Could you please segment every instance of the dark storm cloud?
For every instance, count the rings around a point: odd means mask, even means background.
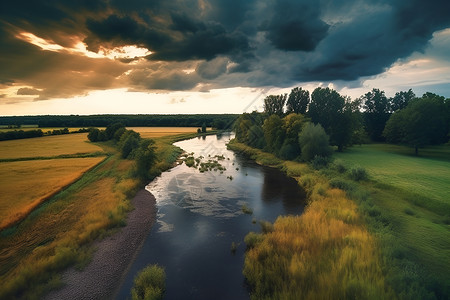
[[[0,2],[0,85],[15,85],[40,91],[40,98],[59,96],[75,95],[78,88],[81,93],[97,88],[129,86],[134,89],[157,89],[180,90],[191,89],[201,84],[215,87],[276,85],[285,86],[301,81],[355,80],[361,77],[379,74],[395,62],[425,48],[436,31],[450,27],[450,2],[445,0],[394,0],[345,0],[341,1],[277,0],[258,1],[254,0],[175,0],[171,1],[155,0],[96,0],[73,1],[69,0],[19,0]],[[122,46],[133,45],[149,49],[152,53],[147,59],[121,58],[114,60],[86,58],[79,53],[67,51],[54,52],[44,50],[16,37],[21,32],[30,32],[39,37],[68,48],[84,40],[89,50],[96,51]],[[55,78],[57,83],[45,79],[45,77]],[[189,64],[189,73],[183,68]]]
[[[329,25],[320,19],[320,5],[318,1],[300,1],[280,0],[275,3],[270,21],[263,25],[262,29],[266,31],[268,39],[278,48],[282,50],[299,51],[309,51],[314,50],[318,43],[326,36]]]

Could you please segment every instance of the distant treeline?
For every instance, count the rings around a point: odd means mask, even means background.
[[[105,127],[111,124],[120,123],[128,127],[200,127],[204,124],[209,127],[213,127],[219,129],[224,129],[231,128],[233,123],[239,115],[236,114],[197,114],[193,115],[97,115],[81,116],[77,115],[61,116],[55,116],[51,115],[45,116],[8,116],[0,117],[0,124],[5,125],[37,125],[40,127]]]
[[[34,130],[12,130],[8,131],[0,132],[0,141],[20,139],[39,137],[50,135],[59,135],[72,133],[76,133],[89,132],[90,128],[82,128],[76,131],[74,131],[70,132],[67,127],[63,129],[56,129],[49,131],[44,132],[40,129]]]

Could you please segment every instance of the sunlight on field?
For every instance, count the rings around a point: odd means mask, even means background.
[[[87,133],[81,133],[77,134],[72,134],[53,136],[48,136],[37,138],[3,141],[0,142],[0,159],[26,158],[35,157],[48,157],[67,154],[88,153],[103,151],[100,147],[88,142],[87,137]]]
[[[77,179],[85,172],[102,161],[105,157],[95,157],[93,158],[77,158],[63,159],[41,160],[9,162],[0,163],[0,229],[19,220],[29,213],[38,205],[57,192]]]
[[[47,133],[45,132],[56,130],[61,130],[65,128],[63,127],[39,127],[35,126],[25,127],[22,126],[21,128],[10,128],[0,127],[0,132],[12,131],[17,130],[17,131],[21,130],[26,131],[33,130],[37,130],[39,129],[43,131],[41,132]],[[84,127],[68,127],[69,132],[72,132],[77,131],[83,128]]]
[[[198,127],[127,127],[127,129],[136,131],[136,132],[140,133],[141,137],[144,138],[152,138],[173,135],[189,133],[193,133],[197,132]]]
[[[336,158],[342,159],[346,164],[355,166],[356,165],[366,168],[372,178],[383,183],[425,196],[439,202],[446,202],[450,205],[450,200],[448,192],[450,180],[450,160],[427,158],[427,150],[422,150],[423,155],[417,157],[410,155],[405,155],[402,153],[407,153],[408,148],[404,147],[388,145],[368,144],[370,145],[355,146],[342,153],[336,153]]]

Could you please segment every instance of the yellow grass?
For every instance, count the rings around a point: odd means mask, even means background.
[[[63,127],[43,127],[39,128],[38,126],[33,126],[35,127],[30,127],[12,128],[1,128],[0,126],[0,132],[12,131],[17,130],[17,131],[22,130],[24,131],[37,130],[39,129],[43,131],[41,132],[47,133],[45,132],[56,130],[61,130],[65,128]],[[83,128],[84,127],[68,127],[69,132],[72,132],[77,131]]]
[[[243,273],[252,287],[251,299],[395,299],[395,294],[386,282],[382,267],[383,261],[377,240],[368,230],[356,204],[347,197],[344,191],[330,188],[327,179],[304,164],[279,160],[271,154],[237,143],[233,143],[232,149],[247,153],[260,164],[276,166],[295,178],[308,194],[309,205],[301,216],[279,217],[275,223],[273,231],[259,236],[249,236],[245,239],[253,244],[246,254]]]
[[[193,133],[197,132],[198,127],[128,127],[127,129],[136,131],[136,132],[140,133],[141,137],[144,138],[153,138],[172,135],[182,134],[189,133]]]
[[[87,137],[87,133],[81,133],[77,134],[72,134],[53,136],[48,136],[37,138],[3,141],[0,142],[0,159],[30,158],[31,157],[48,157],[67,154],[88,153],[103,151],[100,147],[88,142]]]
[[[0,230],[18,221],[28,214],[38,205],[77,179],[85,172],[102,161],[105,157],[94,157],[92,158],[79,158],[61,159],[8,162],[0,163]]]
[[[90,251],[85,247],[105,231],[122,223],[125,215],[130,208],[127,195],[131,190],[135,190],[140,181],[128,177],[116,170],[127,170],[131,167],[132,161],[121,160],[119,155],[114,155],[84,176],[77,182],[55,197],[36,213],[32,214],[19,225],[12,235],[7,235],[0,238],[0,295],[1,299],[10,299],[19,293],[25,292],[23,299],[34,298],[38,299],[45,290],[45,282],[51,284],[56,272],[76,262],[83,262]]]

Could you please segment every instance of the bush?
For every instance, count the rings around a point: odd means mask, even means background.
[[[355,183],[345,180],[337,178],[333,178],[335,179],[331,179],[329,183],[330,187],[335,188],[337,188],[347,192],[350,192],[356,189]]]
[[[312,165],[314,169],[318,170],[323,168],[327,166],[330,160],[328,157],[324,157],[316,155],[312,161],[311,162]]]
[[[165,277],[166,277],[164,269],[155,264],[148,266],[138,273],[134,280],[134,285],[131,292],[133,300],[151,300],[162,299],[165,289]]]
[[[264,237],[260,234],[254,232],[250,232],[245,236],[244,241],[246,245],[247,249],[249,249],[253,248],[264,240]]]
[[[358,167],[354,168],[352,168],[349,175],[351,179],[357,181],[366,180],[368,177],[367,171],[364,168]]]
[[[316,125],[311,123],[307,123],[302,130],[299,135],[299,142],[301,150],[301,158],[305,161],[311,161],[316,156],[329,157],[333,153],[329,145],[329,136],[325,132],[325,131],[320,124]]]
[[[341,173],[341,174],[346,172],[347,170],[347,169],[344,164],[342,160],[338,159],[336,159],[333,163],[333,167],[337,172]]]

